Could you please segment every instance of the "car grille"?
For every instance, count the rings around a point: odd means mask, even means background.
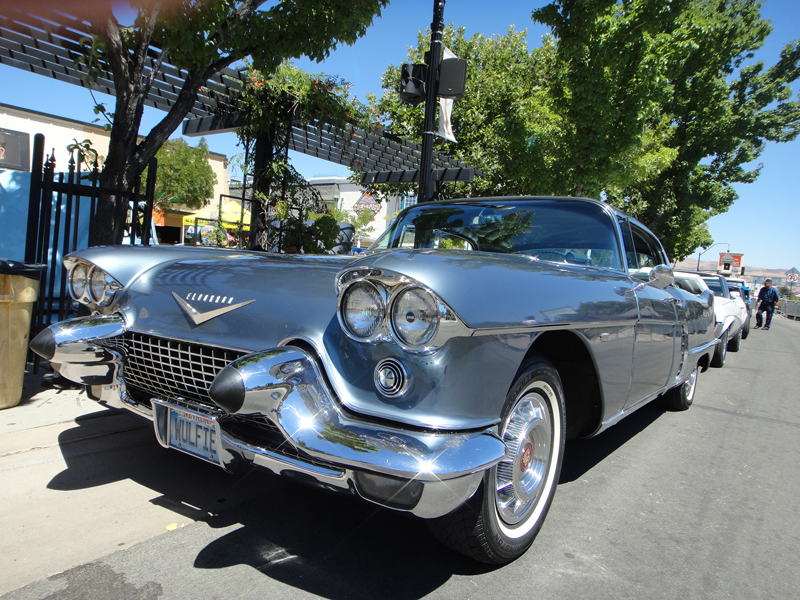
[[[124,336],[123,346],[126,357],[123,379],[127,385],[149,393],[153,397],[166,399],[181,398],[207,405],[213,405],[208,394],[211,383],[220,370],[247,353],[131,332],[127,332]]]

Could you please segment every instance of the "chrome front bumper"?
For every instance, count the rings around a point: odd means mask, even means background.
[[[343,409],[332,393],[313,356],[301,348],[280,347],[245,356],[221,370],[211,386],[210,396],[226,413],[245,419],[264,417],[279,430],[292,451],[285,453],[246,442],[219,427],[220,465],[228,471],[255,464],[277,474],[332,489],[354,492],[372,502],[427,518],[446,515],[472,497],[487,470],[505,457],[505,446],[492,430],[447,432],[408,428],[361,417]],[[35,338],[30,347],[49,361],[65,378],[91,386],[92,396],[112,407],[124,408],[152,420],[159,443],[168,448],[168,421],[157,414],[173,405],[187,408],[181,399],[153,398],[152,409],[131,399],[123,379],[125,357],[108,342],[125,331],[122,319],[114,316],[77,319],[53,325]]]

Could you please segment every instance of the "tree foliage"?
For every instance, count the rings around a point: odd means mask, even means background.
[[[155,188],[156,206],[161,210],[167,212],[177,203],[195,210],[205,207],[213,196],[213,189],[217,182],[217,177],[208,161],[209,155],[208,145],[205,138],[201,138],[197,146],[192,148],[183,138],[175,138],[165,143],[156,154],[158,163]],[[147,171],[146,168],[141,178],[146,181]]]
[[[699,247],[708,247],[713,242],[705,224],[710,217],[726,212],[739,197],[731,184],[755,182],[763,165],[754,164],[768,142],[787,142],[795,139],[800,131],[800,103],[792,100],[790,84],[800,76],[800,48],[796,42],[784,48],[777,63],[767,69],[762,62],[746,64],[771,31],[770,25],[759,16],[759,2],[743,0],[694,2],[680,17],[675,35],[686,50],[669,75],[670,95],[660,108],[670,121],[661,144],[676,154],[668,167],[624,186],[606,190],[610,202],[642,220],[659,235],[671,256],[680,260]]]
[[[793,100],[790,85],[800,74],[800,51],[796,42],[785,48],[778,63],[769,68],[749,60],[772,29],[759,15],[759,3],[754,0],[558,0],[532,12],[533,19],[552,28],[539,47],[528,51],[525,33],[510,28],[506,36],[465,38],[464,31],[446,27],[443,43],[468,62],[466,96],[454,104],[452,120],[458,144],[437,141],[438,148],[484,170],[485,176],[473,182],[442,185],[442,197],[532,194],[601,197],[647,224],[660,236],[672,258],[682,259],[697,247],[713,243],[705,224],[711,216],[726,211],[738,197],[731,184],[754,182],[761,167],[752,165],[768,141],[785,142],[796,138],[800,124],[800,105]],[[370,98],[372,110],[398,135],[420,140],[423,108],[403,104],[398,97],[399,69],[391,65],[384,74],[382,99]],[[428,35],[420,34],[417,48],[410,49],[407,62],[420,62],[431,41]],[[381,186],[374,191],[385,193],[399,191],[397,187]]]
[[[97,3],[87,18],[94,39],[84,49],[82,68],[91,79],[99,76],[101,64],[113,74],[116,98],[108,155],[100,184],[107,189],[130,190],[150,159],[178,126],[191,108],[198,92],[212,76],[246,57],[251,57],[254,66],[266,74],[273,73],[285,59],[305,56],[320,61],[340,43],[351,44],[362,35],[388,0],[210,0],[132,0],[137,16],[132,26],[122,26],[113,15],[111,3]],[[140,142],[137,138],[146,99],[164,61],[185,70],[186,75],[180,93],[168,113]],[[91,245],[121,242],[128,201],[121,194],[102,197],[90,234]],[[152,71],[146,76],[145,66],[152,66]]]
[[[234,108],[246,117],[246,124],[237,130],[240,141],[247,149],[248,160],[245,169],[253,174],[253,188],[261,205],[251,210],[250,247],[271,248],[272,244],[267,239],[274,210],[278,202],[290,203],[295,208],[288,215],[305,212],[304,205],[314,201],[305,197],[298,205],[297,199],[308,196],[310,189],[289,163],[288,151],[292,127],[298,121],[319,126],[325,125],[332,135],[348,135],[347,131],[354,126],[366,126],[369,120],[363,105],[349,95],[350,84],[342,79],[324,74],[310,74],[285,61],[271,74],[266,75],[258,69],[249,68],[241,97]],[[294,222],[290,228],[301,232]]]
[[[341,209],[334,207],[330,207],[328,213],[339,223],[348,223],[354,227],[354,232],[353,239],[356,240],[370,236],[374,231],[374,221],[375,217],[371,210],[363,210],[358,212]]]
[[[259,248],[269,251],[276,249],[280,251],[292,253],[319,254],[326,253],[336,246],[340,231],[336,218],[326,213],[324,201],[318,191],[304,179],[302,175],[288,163],[281,163],[285,169],[281,172],[281,186],[273,187],[273,196],[269,197],[258,191],[254,192],[254,198],[259,201],[263,207],[271,207],[262,231],[257,239]]]

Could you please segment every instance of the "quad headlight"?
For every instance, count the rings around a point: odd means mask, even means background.
[[[391,327],[396,336],[403,344],[413,347],[425,346],[434,336],[439,326],[441,312],[437,302],[431,293],[419,287],[411,287],[400,292],[392,301],[391,316]]]
[[[339,295],[338,312],[339,322],[347,336],[359,342],[376,343],[394,341],[406,351],[414,354],[434,352],[450,338],[464,333],[465,327],[448,306],[433,292],[425,286],[403,275],[368,267],[358,267],[340,273],[336,283]]]
[[[109,305],[115,293],[123,287],[119,283],[99,267],[86,262],[78,261],[73,264],[69,272],[68,279],[69,290],[71,295],[76,301],[86,304],[105,306]]]
[[[379,290],[369,282],[359,282],[349,287],[344,293],[340,306],[340,315],[346,330],[353,336],[360,339],[369,339],[377,333],[384,320],[385,310],[385,302]]]

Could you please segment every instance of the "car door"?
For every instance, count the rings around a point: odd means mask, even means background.
[[[625,220],[621,225],[629,274],[639,308],[639,319],[636,324],[630,389],[625,408],[631,407],[661,391],[675,376],[681,350],[682,327],[679,323],[676,305],[683,302],[681,295],[672,285],[662,289],[648,283],[650,270],[657,265],[669,265],[660,243],[651,233],[633,221]]]

